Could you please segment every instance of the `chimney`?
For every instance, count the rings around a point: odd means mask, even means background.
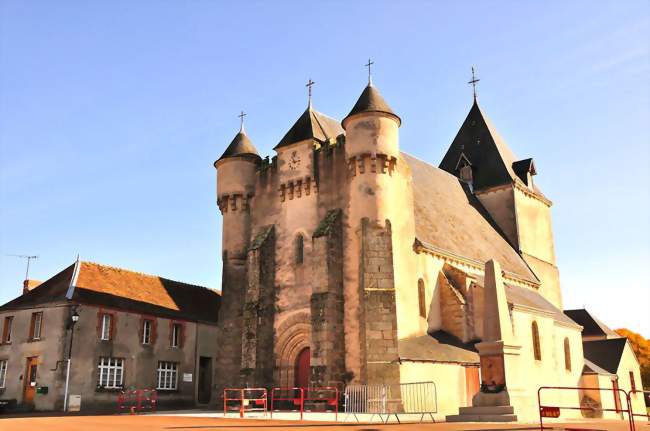
[[[32,290],[38,286],[43,282],[36,280],[25,279],[23,283],[23,294],[25,294]]]

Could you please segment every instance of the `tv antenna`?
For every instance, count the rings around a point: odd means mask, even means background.
[[[8,256],[22,258],[27,260],[26,271],[25,280],[29,280],[29,271],[31,260],[39,258],[39,256],[35,255],[19,255],[9,254],[5,256]]]

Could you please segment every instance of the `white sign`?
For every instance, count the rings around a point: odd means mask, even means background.
[[[68,406],[68,411],[76,411],[74,412],[80,411],[81,401],[81,395],[69,395]]]
[[[192,382],[192,373],[183,373],[183,382]]]

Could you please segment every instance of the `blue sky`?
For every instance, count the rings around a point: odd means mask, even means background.
[[[518,158],[534,157],[538,173],[535,181],[552,201],[557,254],[566,308],[586,306],[614,327],[624,326],[650,337],[650,224],[649,220],[650,4],[646,1],[469,2],[415,1],[229,2],[207,1],[0,1],[0,304],[19,293],[26,263],[4,254],[37,254],[30,277],[44,280],[73,262],[78,252],[81,258],[213,287],[220,287],[220,217],[215,200],[215,172],[212,164],[237,132],[239,110],[247,111],[247,131],[262,154],[272,154],[272,148],[306,107],[306,79],[314,79],[314,108],[339,119],[353,106],[365,83],[367,57],[374,58],[374,82],[404,122],[400,131],[401,149],[437,165],[471,107],[470,66],[477,66],[479,101]]]

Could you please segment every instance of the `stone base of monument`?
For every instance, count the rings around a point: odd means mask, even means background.
[[[517,416],[514,412],[514,407],[510,405],[509,393],[505,390],[498,393],[486,393],[480,392],[474,396],[472,402],[473,406],[469,407],[459,407],[459,415],[450,415],[446,416],[446,422],[513,422],[517,421]]]

